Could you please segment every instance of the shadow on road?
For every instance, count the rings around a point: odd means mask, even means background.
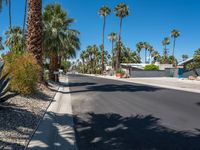
[[[80,83],[69,83],[68,86],[73,87],[80,86],[84,86],[95,85],[97,83],[89,82],[82,82]]]
[[[108,92],[113,92],[117,91],[124,92],[135,92],[142,91],[151,92],[156,91],[162,89],[160,88],[153,87],[147,86],[138,85],[124,84],[120,85],[116,84],[102,84],[104,85],[90,86],[86,88],[90,91]]]
[[[148,92],[153,92],[158,90],[162,90],[162,88],[153,87],[147,86],[138,85],[124,84],[118,85],[120,84],[102,84],[92,85],[95,83],[87,83],[87,86],[84,82],[84,84],[80,83],[76,83],[74,87],[73,83],[68,84],[70,85],[63,85],[65,86],[69,86],[70,88],[70,89],[75,87],[77,88],[69,91],[71,92],[65,92],[62,94],[68,94],[86,92],[143,92],[141,91]],[[83,86],[85,86],[84,88],[80,88]]]
[[[200,102],[199,102],[195,104],[199,105],[197,106],[200,106]]]
[[[97,114],[91,113],[87,115],[87,120],[83,117],[75,117],[75,122],[76,136],[80,150],[200,150],[200,130],[197,129],[198,135],[194,135],[190,133],[173,130],[160,125],[159,122],[161,120],[150,115],[148,116],[139,116],[123,117],[117,114]]]

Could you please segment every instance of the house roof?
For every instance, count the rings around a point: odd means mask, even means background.
[[[121,63],[121,66],[128,67],[135,68],[143,70],[144,68],[147,64],[143,63]]]
[[[192,58],[188,58],[187,60],[179,62],[178,65],[178,66],[182,66],[192,61],[194,59]]]

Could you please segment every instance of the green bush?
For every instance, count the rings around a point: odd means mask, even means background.
[[[125,71],[121,69],[119,69],[115,72],[121,74],[125,74]]]
[[[146,65],[144,69],[146,71],[155,71],[159,70],[159,67],[153,64],[149,64],[151,65]]]
[[[36,60],[35,59],[31,54],[27,53],[21,55],[17,55],[11,52],[4,56],[4,60],[5,64],[4,73],[10,73],[10,76],[12,76],[12,79],[9,87],[11,91],[16,92],[21,94],[26,95],[30,94],[36,91],[37,87],[37,83],[39,78],[39,65],[38,65]]]

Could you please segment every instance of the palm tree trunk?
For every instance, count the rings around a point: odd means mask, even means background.
[[[113,44],[114,46],[114,41],[112,39],[112,68],[114,68],[114,51],[113,46],[114,48]]]
[[[166,54],[167,48],[166,50],[166,46],[165,44],[164,51],[164,64],[166,64]]]
[[[11,9],[11,0],[8,1],[9,11],[9,27],[11,30],[12,26],[12,22]]]
[[[27,0],[25,0],[24,14],[23,27],[23,37],[25,34],[25,29],[26,25],[27,11]]]
[[[176,42],[176,38],[174,38],[173,48],[172,55],[172,65],[175,66],[175,63],[174,60],[175,62],[174,58],[175,46]]]
[[[25,0],[24,6],[25,4],[24,10],[24,14],[23,27],[23,32],[22,30],[23,34],[23,47],[22,47],[24,51],[25,49],[25,44],[24,44],[26,39],[25,34],[26,21],[27,17],[27,0]]]
[[[43,67],[42,43],[42,32],[43,34],[42,27],[42,0],[28,0],[28,36],[28,51],[33,54],[37,61],[40,66],[41,69],[40,74],[40,80],[43,81]]]
[[[58,65],[57,69],[60,69],[61,68],[62,56],[60,54],[58,57]]]
[[[121,59],[121,46],[120,48],[121,40],[122,26],[122,16],[120,19],[120,29],[119,36],[118,47],[117,56],[116,69],[119,69],[120,67],[120,65],[121,61],[120,63]]]
[[[102,41],[103,39],[102,52],[102,75],[104,71],[104,43],[105,29],[106,21],[106,17],[104,16],[103,30]]]
[[[56,70],[57,72],[58,62],[58,57],[57,53],[53,52],[50,53],[50,57],[49,72],[49,79],[53,81],[58,81],[58,79],[54,73]]]

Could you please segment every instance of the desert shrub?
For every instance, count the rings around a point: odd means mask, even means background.
[[[125,74],[125,71],[121,69],[118,69],[116,72],[116,73]]]
[[[149,64],[151,65],[146,65],[144,69],[146,71],[154,71],[159,70],[159,67],[153,64]]]
[[[12,79],[9,87],[11,91],[16,92],[21,94],[26,95],[30,94],[36,91],[37,87],[37,84],[39,76],[39,65],[38,65],[36,60],[35,59],[31,54],[27,53],[21,55],[17,55],[13,53],[10,53],[6,55],[5,54],[4,59],[5,65],[4,72],[7,73],[9,72],[12,77]]]

